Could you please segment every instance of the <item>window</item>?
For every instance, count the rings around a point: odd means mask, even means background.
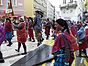
[[[66,4],[66,0],[63,0],[63,4]]]
[[[13,0],[13,6],[17,6],[17,0]]]
[[[70,13],[74,12],[72,11],[74,10],[70,10]]]
[[[2,0],[0,0],[0,5],[2,5]]]
[[[62,12],[65,13],[65,10]]]
[[[71,3],[73,3],[73,0],[70,0]]]

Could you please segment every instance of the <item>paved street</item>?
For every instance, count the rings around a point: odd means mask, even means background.
[[[12,41],[13,43],[11,47],[9,47],[7,46],[8,42],[7,43],[3,43],[1,47],[1,50],[3,54],[3,56],[5,59],[5,63],[1,64],[0,65],[1,66],[7,66],[8,65],[9,66],[18,60],[25,56],[26,55],[18,55],[22,53],[23,53],[24,49],[23,51],[23,46],[21,46],[20,52],[16,52],[15,49],[17,49],[18,44],[17,43],[16,37],[17,36],[13,37]],[[37,49],[37,42],[31,42],[27,41],[26,44],[27,48],[27,52],[34,50],[36,47]]]
[[[17,42],[16,37],[17,36],[13,37],[12,41],[13,43],[11,47],[5,46],[9,43],[7,42],[8,43],[3,43],[1,47],[3,49],[1,49],[3,54],[4,60],[5,58],[5,63],[0,63],[0,66],[10,66],[11,65],[17,61],[25,56],[26,55],[20,55],[24,50],[23,51],[23,46],[21,46],[20,52],[16,52],[15,49],[16,49],[18,45]],[[86,58],[84,58],[76,57],[72,65],[73,66],[88,66],[88,61],[87,63],[88,59],[87,60],[86,62]],[[37,47],[37,42],[31,42],[27,41],[26,43],[27,47],[27,52],[29,52],[39,47]],[[46,45],[52,46],[54,42],[54,39],[53,41],[51,36],[49,40],[45,40],[44,39],[43,44],[48,44]],[[53,66],[54,59],[53,61],[45,63],[42,65],[40,66]],[[42,36],[45,37],[45,35]]]

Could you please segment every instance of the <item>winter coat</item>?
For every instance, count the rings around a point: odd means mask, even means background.
[[[19,23],[17,33],[17,38],[18,42],[23,43],[25,43],[27,39],[27,34],[26,27],[26,23],[22,22],[23,23]]]

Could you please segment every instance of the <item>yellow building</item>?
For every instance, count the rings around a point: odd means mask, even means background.
[[[33,1],[35,0],[24,0],[24,9],[25,13],[24,14],[25,16],[34,17],[34,12]]]
[[[37,10],[42,12],[43,14],[43,18],[46,18],[47,16],[47,5],[46,0],[24,0],[24,13],[25,11],[24,15],[27,16],[34,17],[35,15],[34,16],[35,12],[36,10],[37,12]]]
[[[85,6],[88,11],[88,0],[85,0]]]

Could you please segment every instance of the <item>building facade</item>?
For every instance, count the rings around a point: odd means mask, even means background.
[[[19,15],[24,15],[24,0],[11,0],[12,2],[13,9],[14,13],[14,15],[21,16]],[[0,0],[0,15],[4,15],[6,11],[6,10],[8,7],[8,1],[10,0]]]
[[[88,22],[88,0],[84,0],[84,4],[85,8],[84,6],[85,9],[83,15],[84,21],[87,20]]]
[[[77,0],[77,5],[78,5],[76,9],[76,16],[78,17],[78,21],[84,22],[83,21],[84,17],[82,16],[85,14],[83,14],[85,10],[84,0],[79,0],[78,2]]]
[[[54,20],[55,18],[55,6],[54,6],[47,0],[47,18],[51,19],[49,20]]]
[[[59,11],[55,11],[55,20],[59,19],[60,17],[61,19]]]
[[[76,13],[76,11],[75,13],[77,6],[77,1],[72,1],[74,0],[70,1],[72,0],[64,0],[66,1],[63,0],[63,2],[60,6],[60,14],[61,18],[65,19],[66,20],[77,20],[76,16],[77,18]]]
[[[25,15],[26,16],[34,17],[35,15],[35,11],[41,11],[43,14],[43,18],[45,18],[47,14],[47,4],[45,0],[24,0],[24,3]]]
[[[42,19],[50,18],[52,21],[55,17],[55,7],[47,0],[24,0],[24,6],[25,12],[25,16],[29,16],[34,17],[35,15],[35,11],[41,11],[43,14],[43,18]]]
[[[34,9],[34,13],[36,11],[41,11],[43,14],[43,19],[45,19],[47,14],[47,5],[46,0],[34,0],[33,5]]]
[[[24,15],[27,16],[34,17],[34,9],[33,4],[34,0],[24,0]]]

